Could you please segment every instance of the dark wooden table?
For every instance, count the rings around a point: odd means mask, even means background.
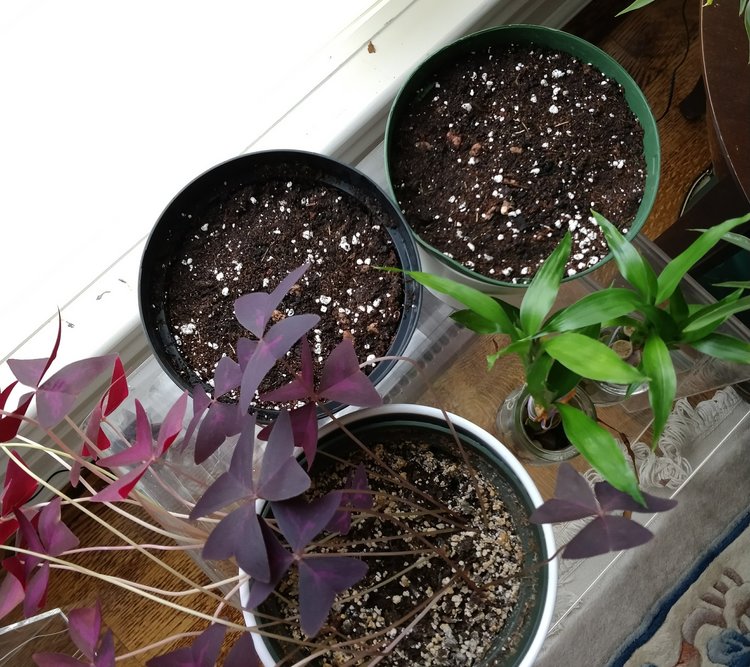
[[[750,65],[748,61],[748,39],[735,0],[715,0],[713,5],[701,7],[701,52],[706,100],[706,118],[714,175],[713,184],[676,223],[655,240],[669,256],[674,256],[686,247],[696,236],[686,230],[708,227],[729,218],[742,215],[750,211]],[[734,251],[732,247],[718,247],[715,252],[704,259],[703,266],[713,266],[728,253]]]

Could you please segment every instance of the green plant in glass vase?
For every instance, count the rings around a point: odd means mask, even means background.
[[[504,355],[517,354],[522,361],[529,398],[525,405],[524,426],[534,434],[562,425],[565,437],[611,485],[638,500],[642,498],[635,472],[610,431],[570,402],[582,379],[624,385],[623,396],[646,384],[653,416],[652,437],[655,446],[665,426],[676,394],[676,374],[670,350],[682,346],[734,363],[750,363],[750,343],[717,331],[733,314],[750,309],[750,296],[742,296],[746,285],[728,283],[737,289],[713,304],[687,304],[679,283],[699,259],[739,225],[750,220],[750,215],[727,221],[701,233],[683,253],[669,261],[658,276],[645,258],[606,218],[592,211],[593,219],[602,229],[626,287],[612,285],[589,294],[563,308],[553,311],[571,245],[568,233],[532,279],[519,308],[443,277],[417,272],[409,274],[425,286],[448,295],[467,307],[452,314],[455,321],[480,334],[506,334],[508,343],[487,357],[489,369]],[[618,352],[600,338],[603,328],[624,328],[635,354]]]

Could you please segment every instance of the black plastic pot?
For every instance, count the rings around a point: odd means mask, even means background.
[[[158,361],[169,376],[178,386],[188,389],[201,382],[209,389],[181,355],[165,313],[166,283],[169,268],[186,234],[195,221],[186,219],[183,212],[207,210],[239,187],[265,180],[293,178],[304,170],[305,177],[342,191],[370,210],[377,210],[386,221],[383,225],[395,248],[402,269],[419,270],[419,260],[415,244],[399,210],[385,193],[367,177],[351,167],[324,156],[306,152],[281,150],[247,154],[229,160],[210,169],[189,183],[169,204],[160,216],[147,241],[141,263],[139,286],[139,304],[142,323],[149,342]],[[421,287],[409,278],[404,281],[404,291],[402,316],[388,354],[395,355],[403,353],[416,328],[421,302]],[[375,386],[391,370],[396,362],[386,361],[379,364],[371,371],[370,377]]]

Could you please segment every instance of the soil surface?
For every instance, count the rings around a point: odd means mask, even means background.
[[[256,291],[270,292],[290,271],[307,262],[312,265],[275,311],[273,321],[296,314],[311,313],[320,315],[320,321],[309,337],[314,360],[319,361],[346,336],[351,336],[360,361],[387,354],[401,319],[404,295],[401,275],[375,270],[375,266],[399,266],[398,255],[384,226],[391,224],[385,211],[375,201],[364,204],[358,198],[331,185],[322,184],[311,174],[298,175],[291,180],[272,180],[246,185],[205,207],[181,213],[189,230],[168,271],[166,283],[166,318],[183,359],[205,383],[209,381],[220,358],[227,354],[236,360],[235,345],[240,336],[254,338],[234,318],[234,302],[239,296]],[[261,386],[262,392],[291,381],[298,369],[298,351],[278,363]]]
[[[376,492],[373,511],[355,515],[349,535],[324,539],[325,552],[341,551],[353,556],[370,551],[379,554],[363,558],[370,568],[365,578],[351,590],[340,595],[321,633],[315,639],[317,646],[360,637],[361,643],[331,650],[314,665],[364,665],[399,636],[401,632],[420,612],[425,612],[415,626],[379,664],[391,666],[432,666],[459,667],[479,664],[492,642],[502,647],[495,664],[505,664],[505,657],[516,649],[520,630],[534,598],[533,579],[523,574],[525,556],[513,517],[481,465],[476,478],[469,477],[452,440],[446,435],[438,445],[396,434],[389,434],[388,443],[373,445],[373,451],[390,465],[396,477],[366,459],[370,488]],[[298,612],[296,597],[296,573],[294,569],[277,590],[281,594],[264,604],[261,612],[283,617],[294,617]],[[317,493],[344,486],[353,464],[341,465],[315,488]],[[429,508],[437,514],[414,513],[415,507]],[[300,630],[294,625],[286,630],[301,639]],[[426,495],[427,499],[408,487],[409,483]],[[483,502],[487,511],[486,522],[480,510]],[[452,454],[441,448],[451,446]]]
[[[390,165],[393,188],[409,223],[425,241],[473,271],[503,282],[527,282],[570,228],[573,238],[573,251],[566,269],[569,276],[596,265],[609,252],[604,239],[588,214],[593,207],[626,234],[643,197],[646,169],[643,154],[643,130],[626,103],[620,85],[593,67],[568,54],[535,47],[513,45],[471,53],[439,72],[420,98],[413,100],[395,127]]]

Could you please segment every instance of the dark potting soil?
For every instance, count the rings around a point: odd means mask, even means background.
[[[588,214],[593,207],[626,234],[643,197],[645,180],[642,128],[628,107],[620,86],[592,66],[568,54],[537,47],[513,45],[467,54],[435,75],[432,87],[420,98],[413,101],[395,128],[391,165],[393,189],[409,223],[425,241],[475,272],[504,282],[527,282],[569,229],[573,238],[573,251],[566,269],[568,276],[596,265],[608,252],[607,244]]]
[[[363,202],[336,187],[320,183],[314,174],[299,174],[299,168],[295,177],[288,180],[270,180],[241,186],[221,199],[182,214],[190,232],[177,250],[165,282],[167,320],[181,354],[189,367],[205,382],[212,378],[216,364],[224,354],[236,359],[235,346],[239,337],[254,337],[234,319],[234,302],[239,296],[256,291],[270,292],[289,272],[307,261],[312,265],[285,298],[271,320],[276,321],[295,314],[311,313],[320,315],[320,321],[309,337],[314,360],[320,361],[346,336],[351,336],[360,361],[386,354],[395,335],[403,309],[402,275],[375,270],[375,266],[399,266],[398,256],[385,227],[390,221],[378,202]],[[290,381],[299,369],[298,351],[276,365],[260,388],[262,392]]]
[[[371,447],[394,470],[395,478],[365,458],[371,489],[377,492],[372,512],[354,515],[350,534],[325,539],[324,552],[343,552],[353,556],[363,553],[400,552],[392,556],[363,557],[369,568],[365,579],[339,596],[323,630],[314,638],[316,649],[339,641],[362,640],[346,647],[333,648],[313,664],[322,667],[334,665],[364,665],[395,640],[406,626],[435,599],[411,631],[380,664],[392,667],[434,666],[457,667],[479,664],[490,644],[502,635],[505,641],[501,654],[509,655],[516,648],[522,624],[534,599],[533,584],[523,573],[525,556],[514,519],[495,488],[480,468],[475,481],[467,472],[448,435],[439,447],[452,446],[452,454],[436,450],[432,441],[402,439],[398,434],[389,434],[388,442]],[[261,608],[261,614],[294,618],[297,613],[297,576],[294,568],[277,590],[281,596],[272,598]],[[334,473],[322,475],[323,483],[313,475],[316,493],[344,487],[352,468],[352,464],[340,464]],[[444,507],[437,517],[414,509],[437,507],[407,487],[407,482]],[[483,520],[476,488],[480,488],[487,510],[487,523]],[[299,639],[303,638],[296,624],[284,630]],[[456,575],[447,559],[466,575],[466,579]],[[414,534],[421,534],[433,550]],[[492,664],[504,664],[502,658]]]

